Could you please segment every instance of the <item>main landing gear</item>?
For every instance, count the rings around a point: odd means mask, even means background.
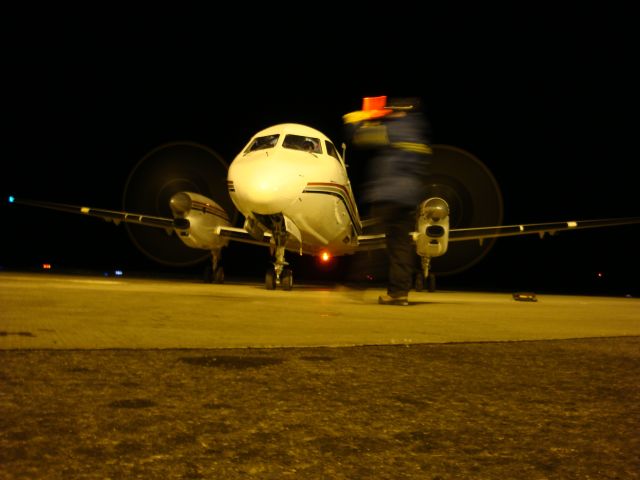
[[[420,257],[421,261],[421,265],[414,277],[414,286],[415,290],[419,292],[424,290],[426,283],[427,290],[430,292],[434,292],[436,288],[436,277],[434,273],[430,271],[430,266],[431,258],[427,256],[422,256],[424,257]]]
[[[224,272],[223,267],[219,265],[220,255],[221,252],[219,248],[218,250],[211,250],[211,265],[208,265],[205,269],[204,277],[206,283],[213,283],[220,284],[224,283]]]
[[[435,274],[431,273],[425,278],[422,272],[418,272],[415,276],[415,280],[414,285],[415,290],[419,292],[424,290],[426,284],[427,291],[434,292],[436,288],[436,279]]]

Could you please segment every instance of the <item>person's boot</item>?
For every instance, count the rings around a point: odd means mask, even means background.
[[[383,295],[378,297],[378,303],[384,305],[391,305],[408,306],[409,304],[407,295],[401,296],[397,296]]]

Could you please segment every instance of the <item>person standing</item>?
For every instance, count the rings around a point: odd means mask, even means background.
[[[416,264],[415,257],[415,247],[410,235],[415,226],[416,209],[425,196],[426,180],[429,170],[431,151],[431,127],[422,111],[419,99],[414,97],[389,99],[385,96],[364,97],[362,110],[349,113],[343,116],[347,136],[355,147],[373,149],[373,155],[368,164],[367,177],[363,186],[363,201],[371,206],[371,213],[382,223],[386,239],[386,248],[389,261],[387,293],[378,298],[378,303],[388,305],[409,305],[408,294],[412,287]]]

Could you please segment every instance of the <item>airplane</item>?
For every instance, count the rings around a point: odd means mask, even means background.
[[[265,288],[292,290],[293,274],[285,258],[286,252],[317,256],[342,256],[385,248],[384,234],[375,232],[375,219],[361,219],[345,164],[346,146],[339,150],[329,138],[317,129],[302,124],[284,123],[261,130],[252,137],[227,167],[226,186],[206,195],[201,191],[179,190],[168,196],[168,214],[121,211],[11,197],[8,202],[101,218],[109,222],[148,227],[176,235],[184,246],[204,252],[211,257],[212,280],[221,284],[224,280],[224,272],[220,262],[222,250],[232,241],[267,247],[273,260],[265,275]],[[426,187],[427,195],[417,208],[416,226],[411,235],[422,272],[416,276],[415,289],[422,290],[428,278],[430,291],[436,288],[433,266],[441,259],[440,271],[458,272],[479,261],[499,237],[537,234],[541,237],[561,231],[640,223],[640,217],[512,225],[502,226],[502,198],[494,178],[482,162],[466,151],[446,145],[433,145],[433,173]],[[234,226],[238,211],[244,218],[242,226]],[[143,170],[138,172],[138,182],[146,181]],[[469,203],[482,204],[485,208],[470,208]]]

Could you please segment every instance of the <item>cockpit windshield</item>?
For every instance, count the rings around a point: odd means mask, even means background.
[[[245,151],[245,153],[253,152],[254,151],[272,148],[276,145],[280,134],[272,134],[274,135],[269,135],[255,138]]]
[[[320,140],[318,138],[312,137],[289,134],[290,135],[286,135],[282,147],[292,149],[306,151],[312,153],[322,153],[322,148]]]

